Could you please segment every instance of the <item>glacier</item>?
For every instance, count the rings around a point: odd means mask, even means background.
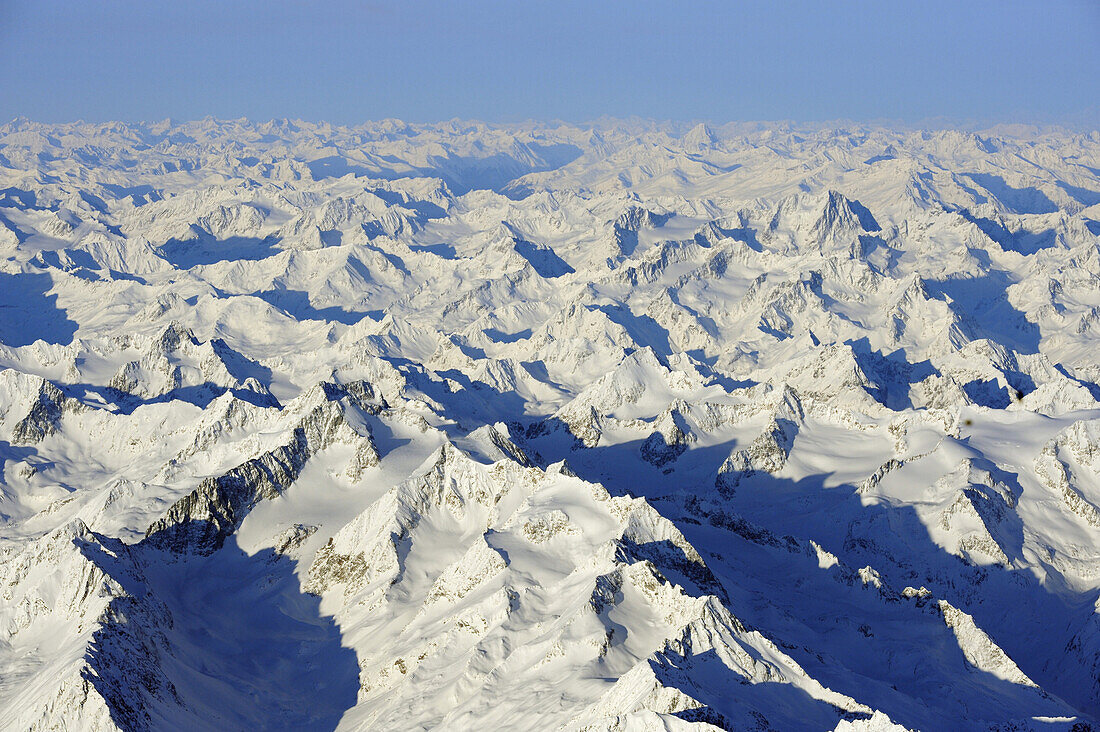
[[[779,123],[693,124],[620,119],[589,124],[378,121],[350,127],[290,120],[43,124],[20,118],[0,128],[0,729],[22,730],[437,729],[680,730],[1092,730],[1100,711],[1100,133],[1006,125],[983,130]]]

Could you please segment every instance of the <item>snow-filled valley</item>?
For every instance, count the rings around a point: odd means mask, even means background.
[[[614,120],[592,125],[375,122],[352,128],[291,121],[46,125],[19,119],[0,127],[0,728],[16,730],[986,730],[1090,730],[1100,716],[1100,135],[1013,126],[975,132],[757,124],[714,127]]]

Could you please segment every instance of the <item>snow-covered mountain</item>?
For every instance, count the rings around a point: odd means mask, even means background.
[[[272,729],[853,730],[1087,730],[1100,714],[1100,134],[1004,127],[980,133],[782,125],[697,126],[618,121],[589,125],[376,122],[353,128],[290,121],[43,125],[20,119],[0,127],[0,726],[12,730]]]

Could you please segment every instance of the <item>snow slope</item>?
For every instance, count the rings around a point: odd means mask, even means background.
[[[613,120],[595,125],[374,122],[352,128],[293,121],[45,125],[19,119],[0,127],[0,728],[24,730],[256,729],[869,730],[1090,729],[1100,712],[1100,132],[1006,127],[974,132],[761,124],[715,127]]]

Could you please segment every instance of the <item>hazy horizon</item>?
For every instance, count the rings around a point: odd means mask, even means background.
[[[672,6],[649,2],[633,3],[514,5],[498,2],[456,5],[434,2],[360,4],[342,1],[316,7],[290,2],[220,4],[205,0],[179,5],[148,5],[127,0],[91,5],[56,0],[41,3],[9,2],[0,5],[0,60],[7,70],[0,100],[0,118],[25,117],[46,122],[224,118],[297,118],[345,124],[392,117],[415,123],[459,118],[511,123],[531,119],[583,122],[605,117],[697,120],[902,121],[912,125],[931,119],[1095,125],[1100,116],[1100,81],[1092,71],[1100,66],[1100,4],[1069,0],[1038,5],[1021,2],[929,3],[917,7],[856,2],[840,5],[701,2]]]
[[[417,120],[385,117],[343,122],[334,122],[323,118],[224,116],[208,115],[189,118],[173,117],[134,119],[71,119],[51,121],[20,115],[0,121],[0,127],[22,122],[50,127],[77,125],[108,126],[112,125],[153,126],[167,123],[177,127],[210,121],[221,124],[235,122],[256,126],[270,124],[305,124],[351,130],[389,122],[421,128],[441,127],[452,124],[484,125],[492,128],[520,130],[529,127],[553,128],[557,126],[614,130],[637,126],[653,131],[661,130],[672,133],[682,133],[702,124],[717,132],[725,131],[739,134],[787,128],[803,132],[840,130],[852,128],[898,132],[947,131],[998,134],[1032,134],[1037,131],[1058,130],[1079,134],[1100,131],[1100,111],[1093,115],[1083,114],[1059,121],[998,119],[957,119],[941,116],[909,121],[901,119],[832,119],[812,120],[784,119],[720,120],[700,118],[657,118],[634,115],[619,117],[604,115],[593,119],[567,120],[552,118],[528,118],[509,120],[463,117]]]

